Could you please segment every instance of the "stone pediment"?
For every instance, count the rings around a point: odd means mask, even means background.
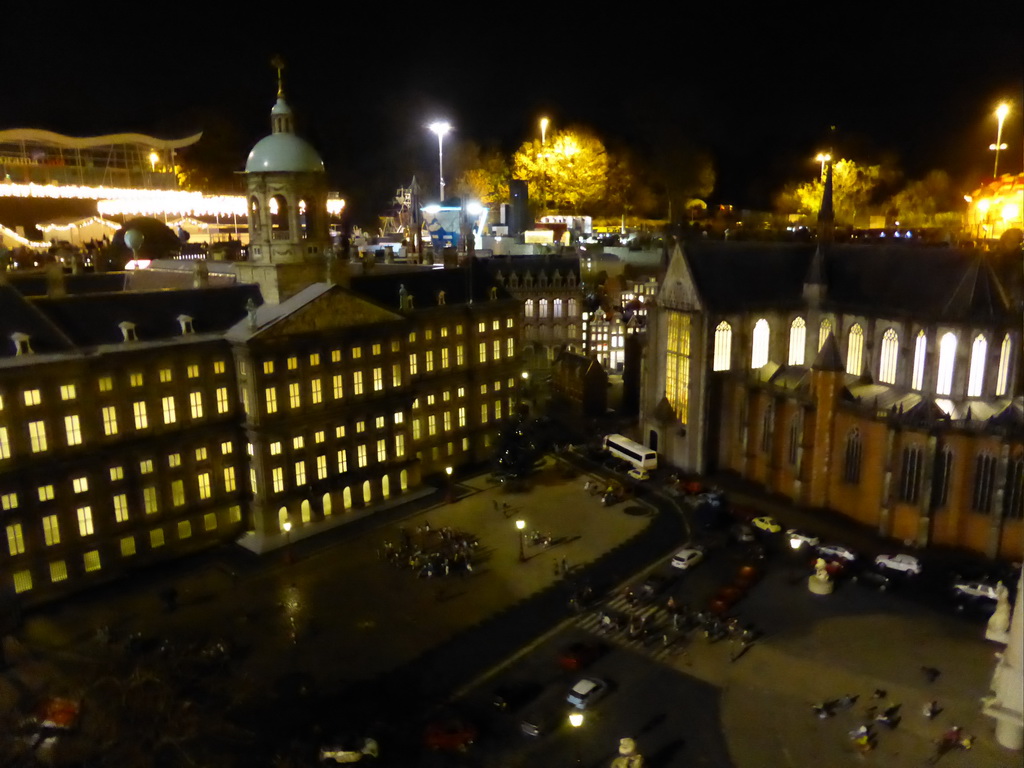
[[[402,315],[365,300],[340,288],[336,288],[312,300],[277,320],[268,327],[260,331],[258,335],[264,338],[310,333],[341,329],[394,321],[403,319]]]

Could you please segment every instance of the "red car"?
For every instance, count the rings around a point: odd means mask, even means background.
[[[424,731],[424,747],[435,751],[454,752],[464,752],[475,742],[477,735],[477,730],[475,726],[458,718],[451,718],[433,722],[427,725]]]
[[[590,665],[600,656],[603,650],[599,644],[579,641],[571,644],[562,650],[558,657],[559,665],[567,671],[578,671]]]

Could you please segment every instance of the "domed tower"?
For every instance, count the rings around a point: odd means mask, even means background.
[[[271,112],[272,133],[259,141],[250,152],[245,167],[248,203],[249,261],[236,263],[239,281],[260,283],[265,302],[280,303],[313,282],[324,279],[324,260],[329,241],[327,222],[327,186],[323,162],[314,148],[306,141],[295,134],[292,113],[284,98],[279,65],[277,100]]]

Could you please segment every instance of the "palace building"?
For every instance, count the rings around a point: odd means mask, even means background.
[[[670,464],[694,473],[732,472],[810,508],[830,508],[892,537],[922,546],[945,545],[1018,560],[1024,555],[1024,385],[1021,351],[1024,298],[1020,276],[1020,253],[1005,255],[953,249],[833,244],[826,230],[817,244],[709,242],[685,243],[673,255],[648,318],[641,411],[642,438]]]
[[[486,459],[499,423],[517,406],[522,305],[473,261],[445,268],[351,263],[335,257],[326,234],[324,170],[314,149],[293,133],[290,111],[280,94],[272,116],[274,133],[256,145],[247,164],[251,261],[238,265],[236,281],[212,281],[203,261],[186,270],[156,271],[145,280],[114,274],[65,275],[54,269],[45,280],[0,275],[0,520],[7,543],[0,545],[0,590],[23,602],[42,601],[127,575],[138,568],[230,540],[261,553],[401,502],[404,496],[422,490],[423,477]]]

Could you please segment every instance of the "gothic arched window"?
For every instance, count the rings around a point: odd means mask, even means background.
[[[261,212],[259,200],[255,196],[250,198],[250,209],[249,214],[250,220],[250,224],[253,230],[259,230],[261,226]]]
[[[1006,334],[1001,344],[999,364],[996,381],[996,388],[995,395],[998,397],[1004,396],[1007,392],[1009,379],[1009,369],[1011,356],[1012,344],[1010,334]]]
[[[957,346],[957,337],[953,332],[948,332],[942,336],[940,343],[938,374],[936,389],[936,393],[940,395],[947,395],[951,394]]]
[[[755,369],[760,368],[768,362],[770,337],[770,328],[766,319],[762,318],[755,323],[752,336],[751,367]]]
[[[971,360],[969,371],[967,397],[981,397],[983,390],[985,366],[987,352],[987,340],[983,334],[979,334],[973,342]]]
[[[818,351],[820,351],[824,344],[829,334],[832,334],[832,323],[828,318],[824,318],[820,323],[819,328]]]
[[[898,351],[898,335],[894,329],[890,328],[883,334],[879,372],[879,380],[884,383],[895,384],[896,378]]]
[[[843,471],[843,480],[847,483],[854,484],[858,484],[860,480],[862,448],[861,439],[858,431],[854,429],[847,436],[845,448]]]
[[[731,343],[732,331],[731,326],[727,321],[723,321],[716,326],[714,341],[714,350],[713,371],[729,370],[731,365]]]
[[[995,481],[996,459],[989,454],[981,453],[976,459],[974,483],[972,498],[972,509],[978,512],[987,513],[991,512],[991,507]]]
[[[848,346],[846,371],[850,374],[859,376],[862,371],[862,366],[864,342],[864,336],[862,327],[858,324],[854,324],[850,329],[848,337]]]
[[[915,350],[911,385],[913,389],[919,391],[923,389],[923,385],[927,350],[927,338],[923,330],[918,333],[915,343]]]
[[[901,501],[913,504],[918,502],[920,482],[922,467],[922,454],[920,446],[906,446],[902,452],[900,485],[899,492],[899,497]]]
[[[806,325],[805,320],[801,317],[797,317],[792,321],[790,332],[788,365],[804,365],[806,338]]]

